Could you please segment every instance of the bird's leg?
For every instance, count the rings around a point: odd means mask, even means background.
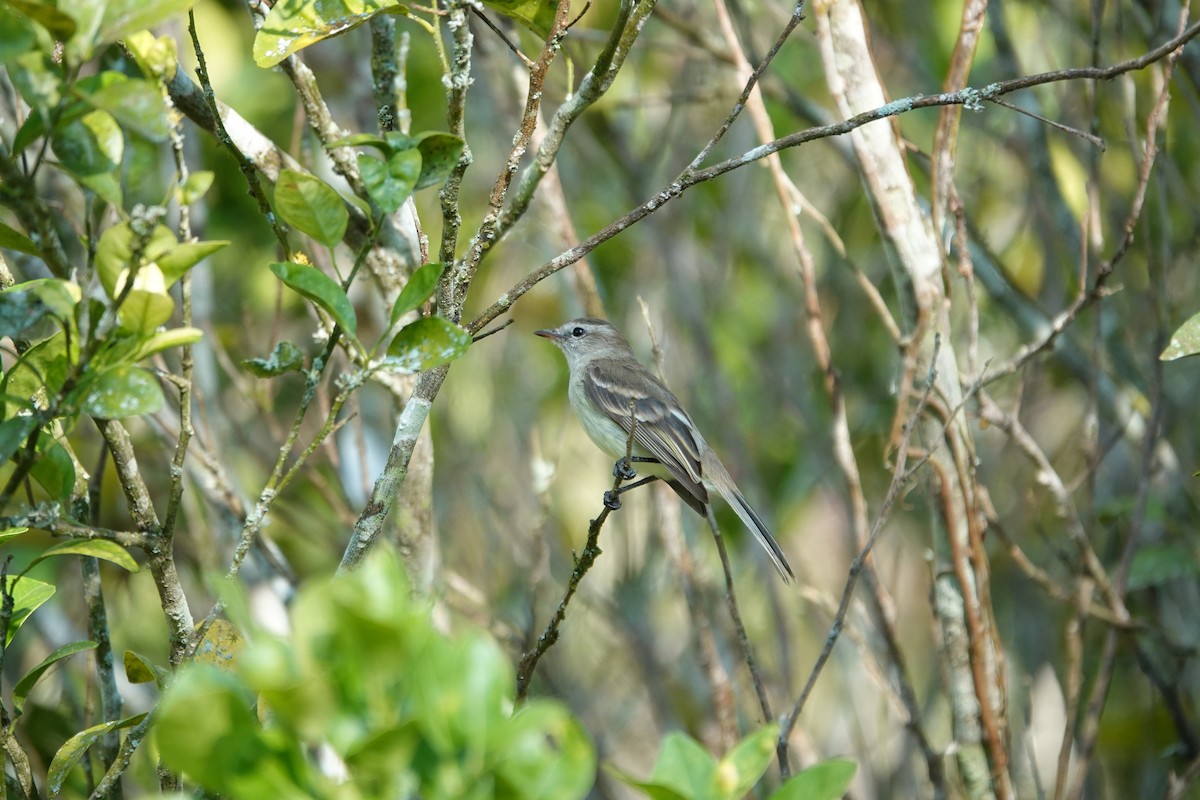
[[[629,457],[623,456],[615,462],[613,473],[614,477],[618,477],[624,480],[630,480],[637,475],[636,470],[632,467],[630,462],[637,463],[661,463],[657,458],[649,457],[633,456]]]
[[[621,506],[619,496],[624,493],[630,490],[652,482],[658,480],[657,476],[649,476],[634,483],[623,486],[614,491],[605,491],[603,501],[605,506],[611,510],[618,510]]]

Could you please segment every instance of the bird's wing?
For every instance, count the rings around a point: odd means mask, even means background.
[[[702,482],[701,451],[704,445],[692,422],[675,397],[658,379],[641,365],[608,359],[598,359],[587,365],[583,383],[586,394],[593,404],[628,434],[633,422],[630,414],[636,421],[634,440],[666,467],[683,489],[702,504],[708,503],[708,493]]]

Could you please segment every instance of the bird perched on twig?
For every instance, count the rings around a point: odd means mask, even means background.
[[[643,465],[648,478],[620,488],[619,493],[656,479],[664,479],[693,510],[705,517],[711,490],[721,494],[766,551],[785,580],[795,577],[782,551],[764,520],[750,505],[673,393],[639,361],[621,333],[605,320],[582,317],[534,334],[552,340],[566,357],[570,373],[568,396],[578,419],[595,445],[618,462],[613,474],[632,479],[636,473],[625,459],[633,430],[632,461]],[[606,502],[618,507],[617,497],[607,496]]]

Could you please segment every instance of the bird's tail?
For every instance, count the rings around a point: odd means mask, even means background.
[[[785,582],[795,578],[794,574],[782,550],[773,536],[767,524],[746,500],[724,467],[711,450],[706,450],[702,467],[706,486],[719,492],[729,504],[744,524],[752,533],[769,556]]]

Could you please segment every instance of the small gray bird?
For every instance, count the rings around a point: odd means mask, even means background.
[[[595,318],[580,318],[565,323],[554,329],[538,330],[534,334],[552,340],[566,356],[570,373],[569,398],[574,411],[591,440],[610,457],[623,460],[626,455],[630,428],[634,427],[633,456],[649,477],[665,480],[693,510],[705,517],[710,490],[721,494],[767,552],[785,581],[795,576],[766,523],[749,504],[673,393],[639,361],[621,333],[607,321]]]

